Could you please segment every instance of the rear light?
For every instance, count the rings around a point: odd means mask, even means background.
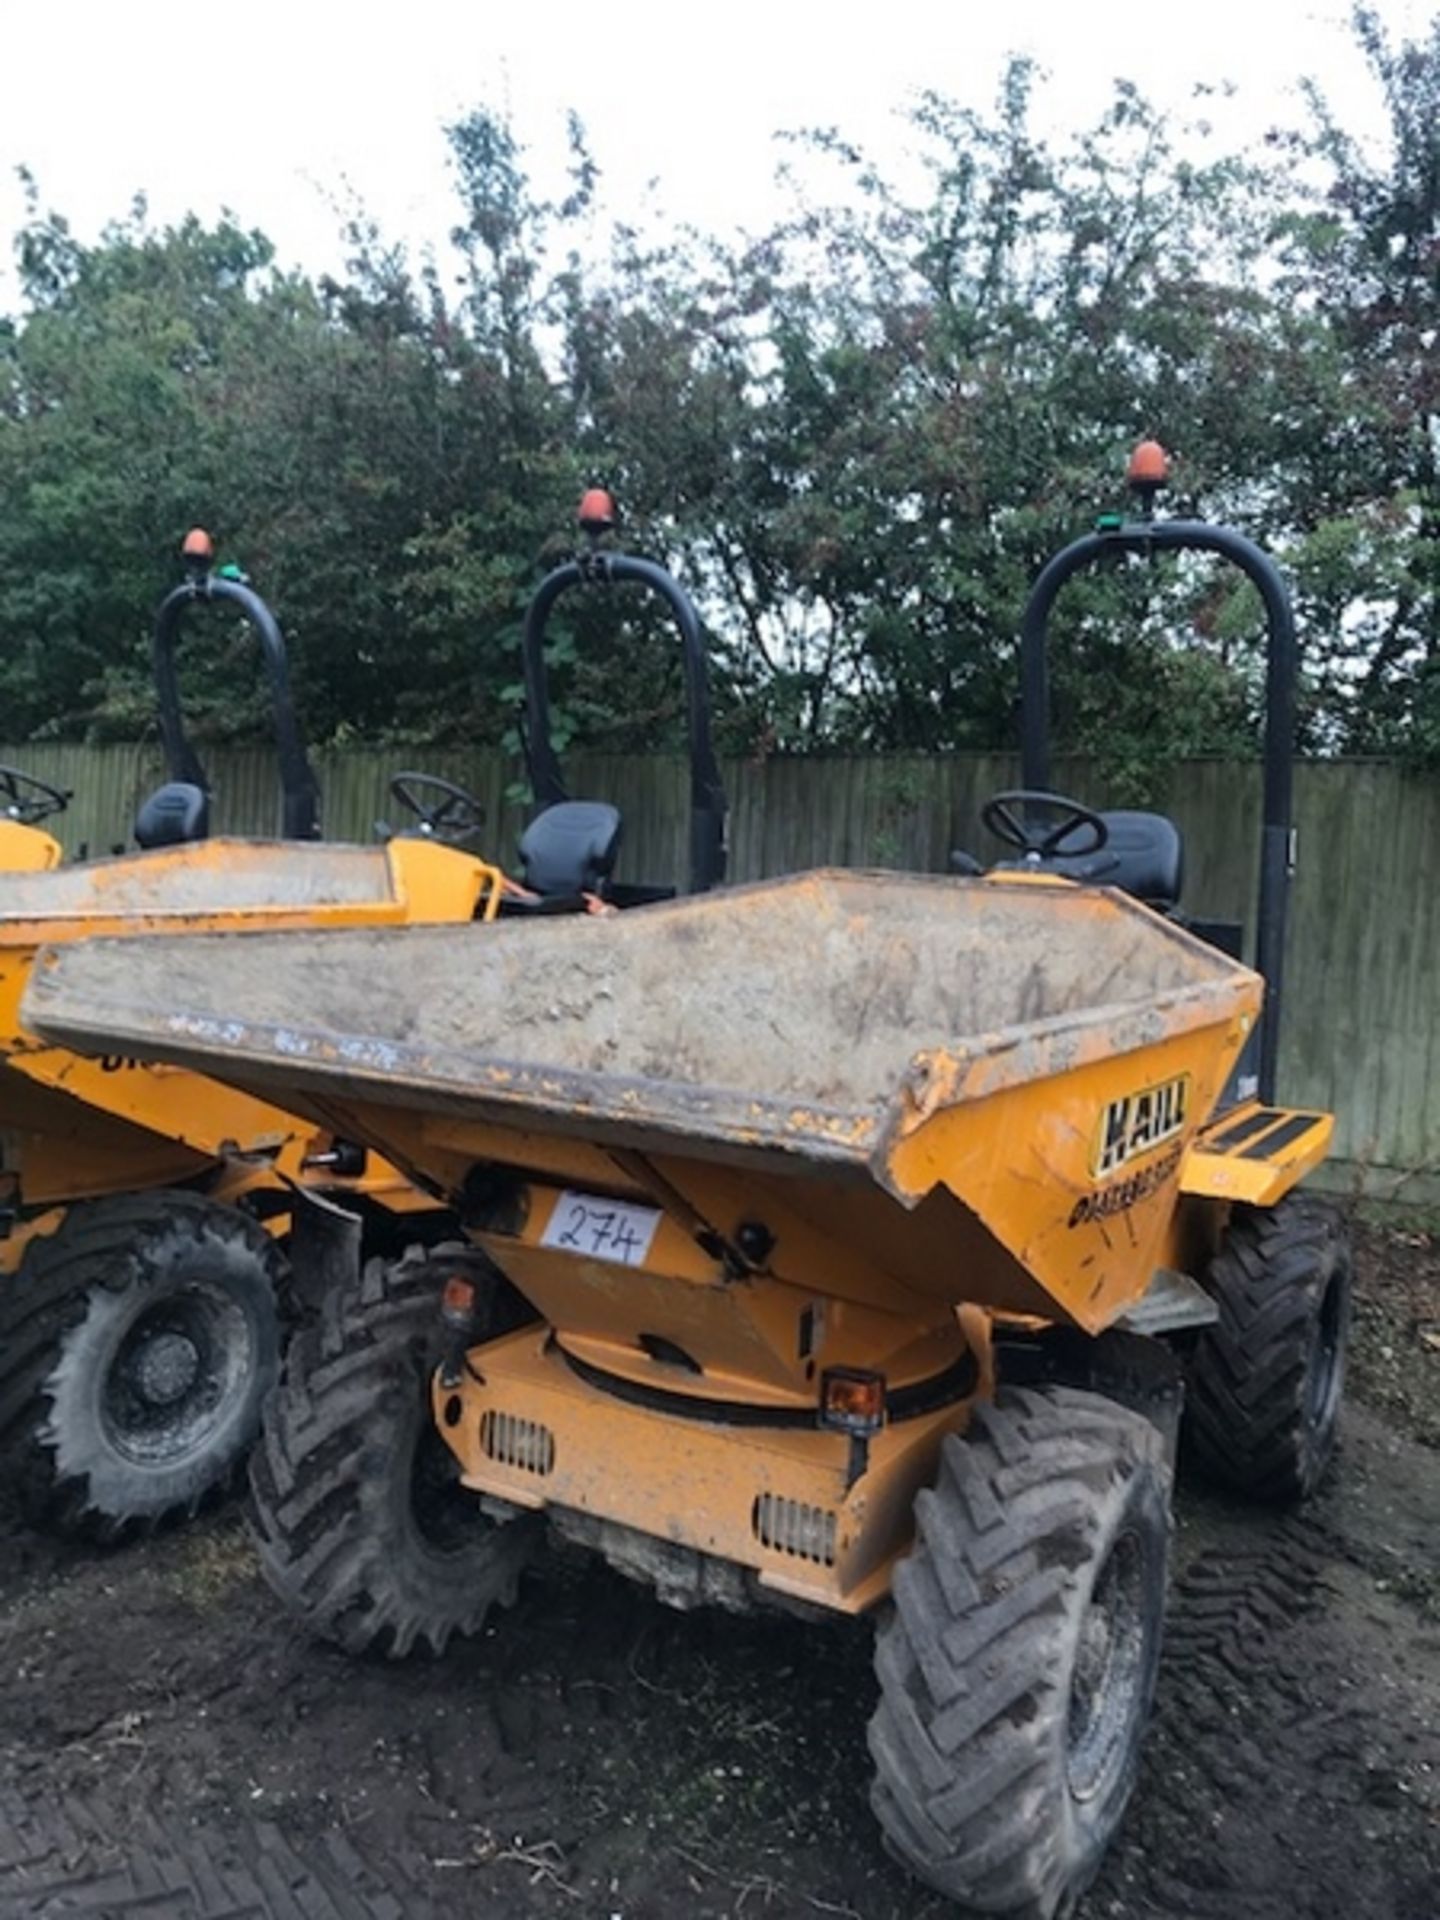
[[[480,1317],[477,1311],[478,1291],[475,1282],[462,1273],[453,1273],[444,1281],[440,1301],[440,1317],[445,1334],[439,1374],[442,1386],[448,1389],[458,1386],[466,1369],[466,1351],[479,1330]]]
[[[468,1327],[473,1317],[476,1299],[476,1288],[473,1282],[464,1276],[457,1274],[449,1277],[444,1284],[441,1297],[441,1308],[442,1318],[447,1325]]]
[[[883,1427],[885,1415],[886,1383],[882,1374],[859,1369],[829,1369],[822,1374],[820,1420],[823,1426],[858,1435],[871,1435]]]

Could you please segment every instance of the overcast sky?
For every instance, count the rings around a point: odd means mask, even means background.
[[[667,216],[717,231],[762,228],[781,206],[773,186],[777,128],[834,123],[892,168],[903,167],[905,103],[924,87],[987,104],[1007,51],[1033,52],[1048,72],[1039,117],[1054,132],[1081,127],[1096,115],[1116,74],[1136,80],[1155,100],[1182,110],[1196,84],[1233,80],[1239,94],[1211,114],[1235,142],[1252,139],[1277,118],[1298,118],[1297,77],[1314,75],[1349,126],[1380,133],[1384,112],[1347,28],[1348,6],[1317,0],[1211,0],[1201,9],[1061,0],[1004,0],[1002,4],[907,0],[731,0],[729,5],[577,5],[572,0],[344,5],[258,0],[224,12],[161,0],[0,0],[0,272],[7,267],[23,203],[12,170],[23,162],[38,176],[43,197],[89,238],[143,189],[158,218],[229,208],[276,240],[282,260],[319,268],[338,264],[336,203],[356,193],[388,233],[421,248],[442,241],[455,214],[441,125],[479,103],[506,108],[544,179],[563,150],[563,112],[573,106],[587,123],[610,211],[651,223]],[[1425,32],[1435,0],[1377,0],[1393,32]],[[14,280],[0,277],[0,308],[12,302]]]

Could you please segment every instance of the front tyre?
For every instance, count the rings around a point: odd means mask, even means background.
[[[1352,1303],[1352,1256],[1343,1216],[1327,1203],[1296,1193],[1267,1208],[1235,1207],[1222,1244],[1203,1281],[1218,1309],[1218,1320],[1202,1331],[1191,1364],[1185,1422],[1189,1456],[1208,1476],[1257,1501],[1293,1504],[1314,1492],[1332,1456],[1338,1431]]]
[[[13,1278],[0,1278],[0,1442],[30,1519],[59,1531],[108,1541],[189,1515],[230,1486],[258,1431],[261,1407],[278,1373],[280,1339],[277,1297],[284,1264],[269,1235],[243,1212],[187,1191],[163,1191],[72,1204],[55,1233],[31,1241]]]
[[[1035,1920],[1068,1914],[1093,1878],[1130,1798],[1156,1681],[1163,1619],[1169,1536],[1169,1478],[1162,1437],[1145,1417],[1091,1393],[1054,1387],[1002,1390],[993,1406],[978,1409],[967,1433],[945,1440],[938,1483],[917,1497],[915,1548],[896,1570],[892,1610],[877,1635],[876,1662],[882,1697],[868,1733],[876,1774],[871,1801],[891,1849],[920,1878],[972,1911]]]
[[[300,1333],[288,1349],[283,1380],[266,1410],[264,1435],[251,1461],[252,1525],[266,1578],[293,1614],[314,1632],[352,1652],[382,1651],[400,1658],[421,1643],[438,1656],[453,1634],[474,1634],[494,1606],[513,1603],[519,1578],[537,1543],[540,1518],[528,1514],[500,1523],[482,1514],[477,1496],[459,1487],[454,1461],[434,1427],[430,1391],[439,1321],[439,1284],[436,1265],[417,1249],[393,1264],[372,1259],[352,1284],[327,1295],[319,1323]]]

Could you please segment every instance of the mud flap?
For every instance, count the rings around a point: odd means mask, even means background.
[[[996,1341],[997,1374],[1003,1384],[1043,1387],[1061,1385],[1095,1393],[1142,1414],[1163,1436],[1168,1470],[1175,1471],[1184,1398],[1184,1380],[1179,1361],[1162,1339],[1116,1327],[1094,1338],[1071,1328],[1052,1327],[1032,1332],[1006,1331]]]
[[[362,1262],[363,1223],[360,1217],[319,1193],[295,1187],[289,1251],[292,1291],[299,1305],[308,1310],[318,1310],[329,1294],[357,1286]]]

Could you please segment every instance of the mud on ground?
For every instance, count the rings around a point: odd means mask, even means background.
[[[108,1555],[56,1547],[0,1514],[0,1920],[144,1914],[151,1920],[531,1920],[535,1917],[938,1920],[947,1912],[886,1860],[868,1813],[863,1729],[873,1700],[865,1629],[672,1614],[601,1567],[556,1564],[530,1580],[515,1611],[441,1662],[357,1663],[305,1641],[263,1588],[239,1516],[230,1511],[187,1532]],[[1344,1451],[1330,1482],[1303,1518],[1276,1519],[1187,1488],[1178,1499],[1176,1568],[1165,1664],[1140,1790],[1082,1920],[1288,1920],[1437,1920],[1440,1881],[1440,1338],[1440,1240],[1412,1222],[1359,1228],[1361,1294]]]

